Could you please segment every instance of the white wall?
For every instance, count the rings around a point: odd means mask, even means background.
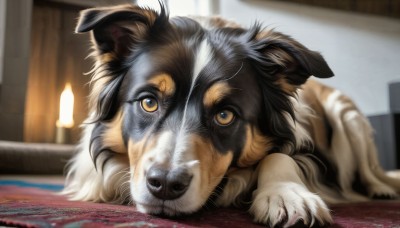
[[[177,16],[197,15],[208,16],[217,13],[214,11],[218,10],[218,0],[162,0],[160,1],[166,4],[169,11],[170,17]],[[140,6],[144,6],[149,7],[153,9],[160,10],[159,0],[137,0],[136,3]]]
[[[220,0],[220,15],[226,18],[232,19],[246,26],[252,25],[256,20],[262,22],[269,27],[290,35],[311,49],[321,52],[333,70],[336,76],[330,79],[324,80],[325,83],[338,88],[354,99],[361,110],[368,115],[380,114],[389,112],[388,87],[388,82],[400,81],[400,20],[328,9],[276,1],[260,0],[249,0],[245,1],[231,0]]]
[[[4,39],[5,33],[4,35],[5,29],[5,21],[6,13],[5,15],[6,4],[6,0],[0,0],[0,84],[2,83],[3,75],[3,68],[4,44]]]

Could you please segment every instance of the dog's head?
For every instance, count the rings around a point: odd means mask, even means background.
[[[334,75],[320,54],[309,50],[291,38],[273,31],[263,31],[258,24],[249,29],[234,27],[218,27],[220,23],[216,23],[215,27],[205,28],[190,18],[169,18],[164,9],[159,12],[130,5],[91,9],[82,11],[76,32],[91,32],[96,63],[91,96],[92,116],[95,126],[92,135],[91,155],[96,164],[102,155],[125,155],[129,159],[131,195],[139,210],[148,213],[174,215],[194,212],[216,193],[229,169],[252,166],[271,151],[280,151],[284,147],[296,145],[296,137],[292,128],[295,115],[291,100],[299,86],[305,82],[309,76],[328,77]]]

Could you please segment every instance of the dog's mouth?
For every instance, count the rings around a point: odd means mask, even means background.
[[[135,200],[137,210],[143,213],[150,214],[162,217],[179,217],[192,214],[204,209],[208,209],[212,208],[216,206],[217,199],[222,193],[226,185],[228,179],[223,177],[220,182],[210,194],[207,199],[201,199],[198,192],[193,193],[197,191],[190,192],[185,196],[172,200],[165,200],[155,197],[151,194],[146,194],[145,200]]]
[[[196,135],[188,135],[181,137],[176,145],[171,146],[170,143],[176,141],[174,133],[168,131],[162,134],[157,138],[151,138],[156,141],[151,148],[145,148],[144,151],[139,153],[135,150],[140,147],[132,143],[130,151],[131,159],[131,180],[130,182],[132,199],[136,204],[138,211],[149,214],[165,215],[170,216],[178,216],[184,214],[191,214],[201,209],[207,202],[207,200],[215,195],[216,188],[221,182],[228,169],[233,157],[232,153],[220,153],[215,150],[210,142]],[[143,154],[140,159],[136,159],[135,154]]]
[[[192,165],[193,170],[189,172],[187,167],[181,165],[179,168],[166,170],[160,169],[156,166],[153,165],[143,173],[147,175],[141,175],[141,178],[131,181],[131,195],[138,211],[149,214],[172,217],[186,214],[190,214],[200,209],[207,199],[207,194],[202,189],[198,173],[198,165]]]
[[[193,213],[194,211],[193,212],[181,211],[182,207],[179,207],[179,203],[177,203],[173,201],[160,201],[156,203],[142,203],[136,202],[136,206],[137,210],[143,213],[154,215],[162,217],[177,217]]]

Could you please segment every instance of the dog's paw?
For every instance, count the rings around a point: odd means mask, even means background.
[[[368,193],[370,198],[377,199],[395,199],[399,197],[395,190],[392,188],[384,184],[380,184],[382,185],[370,185],[368,188]]]
[[[294,225],[301,221],[306,225],[310,227],[317,223],[320,225],[328,224],[332,223],[332,218],[326,205],[319,196],[308,191],[304,186],[294,183],[277,183],[266,188],[258,189],[253,193],[253,202],[250,209],[250,212],[254,217],[255,222],[262,223],[270,226],[271,227],[289,227]]]

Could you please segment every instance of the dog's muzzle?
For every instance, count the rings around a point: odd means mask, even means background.
[[[189,172],[186,168],[176,168],[171,170],[167,170],[157,165],[153,165],[148,171],[146,177],[146,185],[150,193],[157,198],[163,200],[173,200],[178,198],[184,194],[187,190],[190,185],[193,176]]]

